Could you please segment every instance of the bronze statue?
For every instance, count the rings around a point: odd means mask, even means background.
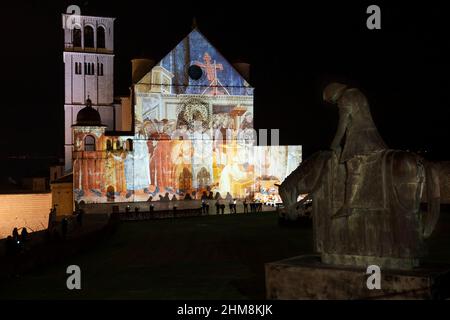
[[[352,201],[355,197],[357,191],[360,187],[362,181],[361,176],[362,165],[368,156],[388,149],[378,132],[372,119],[366,97],[357,88],[352,88],[348,89],[346,85],[338,83],[332,83],[325,88],[323,94],[323,98],[326,102],[337,104],[339,111],[339,121],[337,131],[330,148],[335,151],[340,163],[345,163],[346,173],[345,194],[343,207],[336,213],[335,217],[350,215],[352,211]],[[345,134],[345,139],[343,151],[341,153],[341,144]]]
[[[321,253],[322,262],[330,264],[357,265],[365,266],[375,264],[385,268],[408,269],[418,266],[420,257],[424,255],[424,240],[432,233],[439,215],[439,178],[433,164],[413,153],[388,149],[380,136],[372,119],[366,97],[357,89],[342,84],[334,83],[325,88],[323,97],[326,102],[336,103],[339,109],[339,125],[331,146],[332,151],[319,151],[305,161],[285,179],[279,187],[279,192],[287,212],[296,210],[298,194],[310,194],[313,200],[313,222],[315,250]],[[420,213],[420,205],[425,187],[429,211],[425,214]]]

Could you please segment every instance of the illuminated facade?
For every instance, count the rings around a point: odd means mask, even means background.
[[[64,48],[63,57],[64,63],[65,97],[64,105],[65,113],[65,171],[70,171],[72,167],[72,159],[73,143],[71,126],[75,123],[76,115],[84,106],[88,96],[101,116],[103,122],[110,130],[114,130],[114,109],[120,109],[120,106],[114,106],[113,82],[114,76],[114,18],[82,16],[72,22],[70,15],[62,14],[64,30]]]
[[[72,129],[73,147],[73,180],[75,201],[90,203],[185,199],[206,197],[239,198],[278,198],[275,183],[280,183],[301,161],[301,146],[256,146],[256,133],[253,127],[253,89],[244,77],[207,40],[198,30],[194,30],[157,64],[147,65],[149,69],[133,81],[131,96],[132,108],[132,129],[128,133],[111,130],[111,125],[105,122],[102,114],[94,101],[86,96],[87,106],[77,113]],[[116,118],[112,123],[121,123]]]

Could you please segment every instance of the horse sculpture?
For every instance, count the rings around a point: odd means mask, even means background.
[[[356,201],[354,212],[350,216],[336,218],[334,214],[343,203],[343,185],[345,185],[345,166],[338,161],[338,155],[332,151],[321,151],[314,154],[289,175],[279,187],[279,192],[284,204],[284,208],[286,215],[296,210],[298,195],[309,194],[313,201],[313,222],[315,250],[321,254],[322,262],[327,264],[360,265],[376,264],[381,267],[399,269],[408,269],[418,266],[420,257],[425,253],[424,240],[430,236],[434,229],[439,216],[440,199],[439,190],[439,178],[435,166],[414,153],[387,149],[373,154],[365,158],[362,171],[364,184]],[[428,206],[428,211],[424,213],[420,211],[421,200],[425,193]]]
[[[340,83],[331,83],[324,89],[323,96],[324,101],[337,106],[339,111],[339,121],[337,130],[329,151],[318,152],[299,166],[279,187],[279,192],[285,206],[286,214],[294,210],[298,194],[309,194],[313,201],[313,221],[315,249],[320,252],[323,263],[357,266],[377,265],[385,268],[410,269],[419,265],[419,258],[425,254],[424,241],[433,231],[439,216],[440,201],[439,178],[435,166],[414,153],[389,149],[381,137],[372,118],[366,96],[359,90]],[[428,212],[424,215],[420,210],[421,202],[425,187]]]

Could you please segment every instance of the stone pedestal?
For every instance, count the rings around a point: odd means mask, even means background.
[[[312,255],[296,257],[280,261],[265,264],[266,282],[266,295],[268,299],[294,300],[301,299],[423,299],[444,299],[450,297],[450,265],[438,265],[418,267],[412,270],[381,270],[381,290],[368,290],[367,285],[367,278],[366,269],[346,266],[327,265],[322,263],[319,256]]]

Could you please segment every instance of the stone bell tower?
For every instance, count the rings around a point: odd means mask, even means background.
[[[114,68],[114,18],[86,16],[63,14],[62,19],[64,34],[64,48],[63,57],[64,63],[65,99],[64,103],[65,113],[65,172],[72,171],[72,155],[73,147],[72,126],[76,121],[77,114],[84,106],[85,102],[88,98],[92,101],[92,105],[99,113],[108,130],[114,130],[114,94],[113,90]]]

